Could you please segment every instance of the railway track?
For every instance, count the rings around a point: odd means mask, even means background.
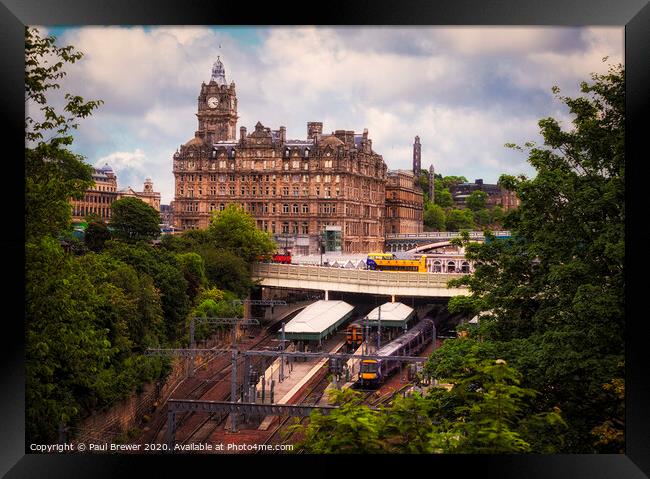
[[[178,389],[171,393],[168,399],[173,395],[187,399],[206,399],[219,400],[230,400],[230,375],[232,368],[231,358],[227,355],[216,354],[201,364],[195,377],[184,379],[177,388],[182,387],[184,383],[190,383],[197,382],[189,390],[176,392]],[[160,412],[150,427],[150,431],[142,436],[141,443],[159,443],[164,441],[164,432],[167,419],[166,414]],[[247,349],[259,349],[272,344],[273,333],[271,328],[277,323],[273,323],[264,330],[261,336],[250,343],[245,342],[237,346]],[[177,434],[182,433],[181,429],[195,413],[184,413],[177,421]],[[264,361],[264,357],[250,363],[255,367],[259,367],[259,362]],[[209,372],[206,377],[201,378],[201,370],[207,368]],[[242,368],[238,366],[238,378],[241,383]],[[192,431],[193,436],[200,428],[195,427]],[[209,419],[201,421],[201,425],[207,424]],[[159,406],[159,412],[163,409],[164,403]],[[224,344],[220,347],[227,348],[230,344]],[[222,423],[222,418],[215,427]],[[218,388],[219,392],[214,391]],[[217,398],[211,396],[218,396]]]
[[[297,403],[302,404],[313,405],[317,404],[329,384],[329,380],[327,379],[328,373],[327,365],[324,365],[322,369],[312,379],[313,384],[310,385],[308,389],[300,394]],[[279,423],[263,443],[264,445],[273,444],[277,444],[277,440],[285,442],[293,436],[294,432],[285,432],[291,424],[288,424],[294,417],[288,416],[280,419]],[[308,418],[300,418],[299,424],[304,424]]]

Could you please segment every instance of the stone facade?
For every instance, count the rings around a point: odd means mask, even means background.
[[[71,200],[72,208],[72,219],[78,221],[83,221],[86,215],[93,213],[98,215],[103,219],[108,222],[111,216],[111,204],[119,198],[117,190],[117,178],[115,174],[108,164],[104,166],[93,170],[92,178],[95,182],[94,186],[86,191],[83,198],[78,200],[74,199]]]
[[[506,190],[495,184],[485,184],[482,179],[478,179],[473,183],[461,183],[450,187],[450,192],[452,196],[455,206],[459,208],[465,208],[465,203],[468,196],[474,191],[484,191],[488,196],[486,199],[486,205],[489,209],[498,205],[506,211],[519,207],[520,201],[515,192]]]
[[[411,171],[401,170],[389,171],[387,177],[385,206],[386,204],[386,233],[395,233],[399,234],[414,233],[419,233],[423,231],[423,193],[418,184],[417,179]]]
[[[104,221],[109,222],[111,217],[111,206],[114,201],[127,196],[137,197],[156,209],[160,212],[160,193],[153,191],[153,183],[150,178],[146,178],[144,185],[144,191],[138,193],[129,187],[125,189],[117,190],[117,177],[109,165],[105,164],[102,168],[94,168],[92,178],[95,183],[91,188],[86,191],[82,199],[71,199],[73,221],[84,221],[86,216],[92,213],[99,215]]]
[[[147,177],[144,183],[144,187],[143,191],[137,192],[130,187],[117,191],[120,198],[129,196],[138,198],[160,212],[160,207],[161,197],[159,192],[153,191],[153,183],[151,178]]]
[[[324,135],[322,122],[307,123],[307,139],[287,139],[285,126],[274,131],[258,122],[251,133],[241,126],[239,139],[235,138],[237,107],[234,82],[227,86],[223,66],[217,59],[210,83],[201,85],[197,115],[199,127],[192,139],[181,146],[173,156],[173,171],[175,179],[174,225],[181,229],[204,228],[208,226],[212,212],[225,209],[226,205],[233,203],[241,206],[255,218],[257,227],[274,235],[280,249],[290,249],[296,254],[318,253],[320,241],[326,229],[340,228],[342,252],[382,251],[384,239],[384,207],[387,169],[382,157],[374,151],[366,129],[362,134],[343,129]]]

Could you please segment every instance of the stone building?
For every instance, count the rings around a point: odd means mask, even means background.
[[[86,191],[82,199],[71,199],[72,209],[72,219],[76,221],[83,221],[87,215],[93,213],[98,215],[103,219],[108,222],[111,216],[111,205],[115,200],[119,198],[117,190],[117,177],[109,165],[105,164],[102,168],[93,168],[92,178],[95,184]]]
[[[105,164],[102,168],[93,168],[92,178],[95,184],[86,191],[82,199],[71,199],[73,221],[84,221],[87,215],[93,213],[99,215],[105,222],[110,222],[111,214],[111,206],[114,201],[127,196],[136,197],[142,200],[160,212],[160,193],[153,191],[153,181],[149,178],[145,178],[144,191],[140,192],[135,191],[130,187],[118,190],[117,183],[117,177],[109,165]]]
[[[485,184],[482,179],[476,179],[474,183],[460,183],[450,187],[450,192],[455,206],[459,208],[465,208],[466,204],[466,200],[473,191],[483,191],[488,195],[486,199],[486,207],[491,208],[499,206],[506,211],[519,207],[520,201],[515,192],[507,190],[495,184]]]
[[[198,128],[193,138],[180,147],[173,156],[173,171],[175,179],[174,225],[180,229],[203,228],[208,226],[212,212],[225,209],[226,205],[233,203],[241,206],[255,218],[257,227],[273,234],[280,249],[291,249],[296,255],[317,253],[322,242],[331,250],[339,248],[344,252],[382,251],[384,239],[384,209],[387,169],[382,157],[374,151],[367,130],[362,133],[339,129],[329,134],[323,134],[323,124],[318,122],[307,123],[307,137],[303,139],[288,139],[285,126],[274,131],[258,122],[250,133],[242,126],[236,139],[237,103],[234,83],[226,84],[224,65],[218,58],[214,65],[210,82],[202,84],[198,100]]]
[[[423,231],[423,193],[417,182],[417,177],[410,171],[404,170],[388,171],[386,187],[386,227],[385,229],[386,233],[395,233],[399,234],[412,233],[419,233]]]
[[[145,179],[143,191],[138,192],[129,187],[117,191],[120,198],[125,197],[135,197],[140,199],[151,206],[155,209],[160,212],[161,208],[160,207],[161,196],[159,192],[153,191],[153,181],[148,177]]]

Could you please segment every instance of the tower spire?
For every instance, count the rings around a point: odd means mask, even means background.
[[[420,173],[421,165],[421,147],[420,140],[419,136],[415,136],[415,141],[413,145],[413,172],[416,177],[419,177]]]
[[[214,81],[219,85],[226,85],[225,72],[224,66],[220,59],[220,56],[218,56],[216,61],[213,65],[212,70],[211,82]]]

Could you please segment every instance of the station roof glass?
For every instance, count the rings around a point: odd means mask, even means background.
[[[376,327],[379,319],[380,309],[381,307],[381,327],[392,327],[403,328],[412,319],[415,314],[415,310],[412,308],[400,302],[387,302],[375,308],[367,315],[368,321],[368,325],[372,327]]]
[[[353,306],[343,301],[330,301],[320,300],[311,304],[304,309],[285,325],[285,337],[289,340],[299,340],[316,341],[320,340],[335,330],[352,315],[354,308]]]

